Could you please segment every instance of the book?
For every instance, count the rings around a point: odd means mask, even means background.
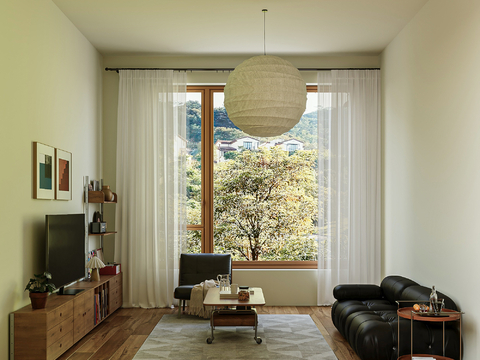
[[[238,298],[238,294],[237,293],[233,293],[233,294],[229,291],[220,291],[220,299],[236,299]]]

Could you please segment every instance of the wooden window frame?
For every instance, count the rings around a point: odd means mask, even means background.
[[[193,225],[187,225],[187,231],[192,230],[201,231],[201,247],[202,253],[214,253],[213,237],[214,233],[213,223],[214,213],[214,203],[213,201],[214,191],[214,122],[213,113],[214,109],[213,98],[215,92],[224,92],[224,85],[211,86],[187,85],[187,92],[192,92],[201,93],[201,113],[202,117],[201,130],[201,149],[202,153],[201,164],[201,195],[202,197],[201,224]],[[317,269],[318,265],[318,261],[233,261],[232,264],[233,269]],[[307,86],[307,92],[317,92],[317,86]]]

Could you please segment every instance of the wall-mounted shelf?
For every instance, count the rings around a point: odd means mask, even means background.
[[[88,239],[91,235],[92,236],[100,239],[100,247],[103,251],[103,237],[105,236],[112,235],[117,233],[117,231],[109,231],[102,233],[91,233],[90,229],[91,221],[89,208],[88,204],[100,204],[100,209],[101,219],[103,219],[103,215],[104,211],[103,206],[105,204],[116,204],[118,200],[117,194],[113,192],[114,197],[112,201],[105,201],[105,194],[101,191],[89,191],[89,177],[85,175],[84,180],[84,202],[87,206],[84,206],[84,212],[86,216],[86,227],[85,246],[86,250],[89,246]],[[103,178],[100,181],[100,187],[103,187]]]
[[[118,232],[116,231],[108,231],[104,233],[89,233],[89,236],[105,236],[115,234]]]
[[[88,203],[100,203],[104,204],[113,203],[117,203],[117,195],[116,193],[112,193],[114,194],[114,200],[112,201],[105,201],[105,196],[103,192],[101,191],[88,191]]]

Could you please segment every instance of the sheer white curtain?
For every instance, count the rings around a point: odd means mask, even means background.
[[[178,283],[178,263],[185,236],[185,186],[186,76],[184,72],[149,70],[120,70],[117,129],[117,160],[116,187],[119,198],[116,210],[116,222],[115,261],[122,263],[123,281],[123,306],[148,308],[174,305],[173,292]]]
[[[318,305],[332,304],[334,300],[332,290],[337,284],[358,283],[379,283],[381,274],[381,145],[380,70],[337,70],[318,73],[319,161],[319,224],[320,228],[318,266]]]

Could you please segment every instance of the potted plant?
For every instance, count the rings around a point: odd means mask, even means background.
[[[45,308],[48,294],[52,292],[56,289],[54,284],[48,283],[48,281],[52,278],[50,273],[46,272],[42,274],[36,274],[30,280],[26,286],[25,291],[29,289],[29,295],[31,300],[31,304],[33,309],[41,309]]]

